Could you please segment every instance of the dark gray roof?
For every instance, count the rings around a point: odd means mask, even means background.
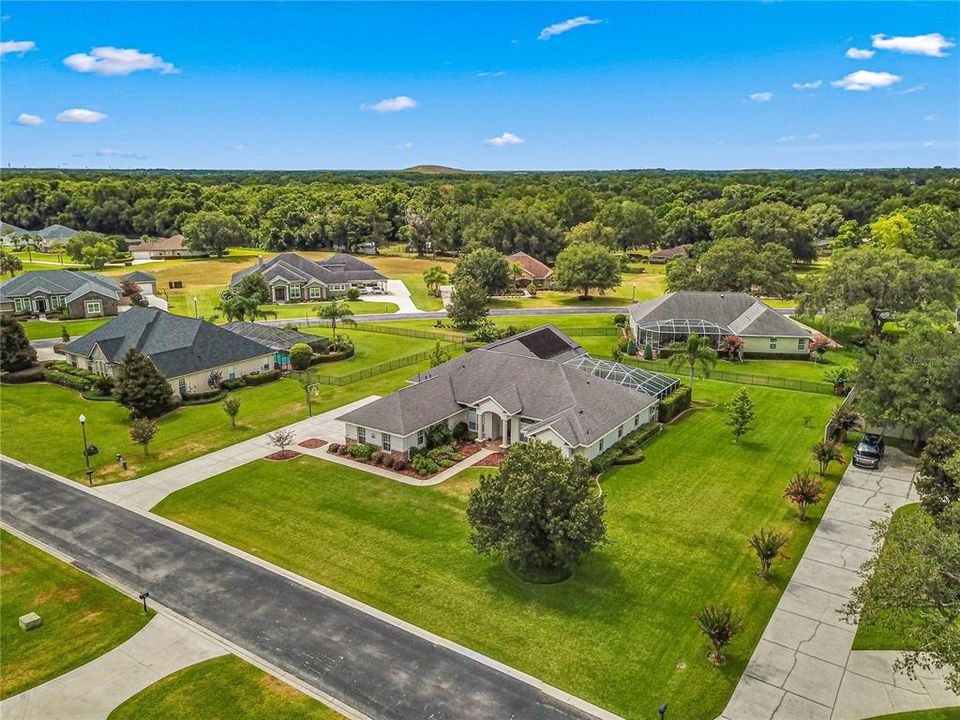
[[[38,292],[59,295],[70,295],[85,286],[107,296],[119,297],[119,284],[114,279],[88,272],[68,270],[40,270],[25,272],[0,284],[0,298],[7,299],[17,296],[30,296]]]
[[[373,266],[351,255],[339,253],[319,261],[314,261],[294,253],[282,253],[268,261],[254,265],[234,273],[230,281],[231,286],[237,285],[243,277],[255,272],[261,272],[268,282],[275,278],[284,278],[292,282],[309,284],[313,282],[324,285],[376,281],[388,279]]]
[[[294,344],[304,343],[314,347],[322,347],[326,345],[326,338],[317,335],[309,334],[281,327],[269,326],[247,321],[238,321],[225,324],[222,328],[265,345],[275,350],[288,351]]]
[[[156,308],[132,307],[107,323],[71,342],[64,348],[64,352],[89,357],[98,344],[110,363],[120,363],[131,348],[135,348],[151,358],[162,374],[168,378],[209,369],[272,353],[271,348],[202,320],[175,315]]]
[[[342,421],[398,435],[409,435],[490,397],[508,412],[536,422],[523,428],[527,435],[551,426],[571,446],[590,445],[618,425],[658,400],[653,397],[565,364],[570,359],[586,352],[553,326],[548,325],[468,353],[421,374],[416,383],[341,416]],[[555,335],[567,348],[543,360],[523,342],[524,337],[539,336],[537,344],[546,343],[543,332]]]
[[[745,293],[729,293],[683,291],[672,293],[632,305],[629,310],[633,321],[641,327],[671,320],[703,320],[729,330],[732,334],[746,336],[795,337],[809,337],[813,335],[810,330],[766,305],[756,298]]]
[[[54,224],[44,228],[37,233],[43,240],[66,240],[76,235],[78,231],[68,227],[58,224]]]
[[[140,282],[155,282],[157,278],[150,274],[140,270],[134,271],[122,277],[123,281]]]

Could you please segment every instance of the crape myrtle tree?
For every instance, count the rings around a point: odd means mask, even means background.
[[[620,263],[617,254],[602,244],[578,242],[567,246],[557,257],[554,268],[553,281],[554,287],[560,290],[579,290],[581,299],[589,299],[590,290],[595,289],[601,292],[617,287],[621,281]]]
[[[12,372],[25,369],[35,365],[37,358],[37,352],[31,345],[22,324],[15,318],[8,315],[1,315],[0,320],[0,370],[7,372]]]
[[[114,391],[114,397],[117,402],[128,409],[132,418],[156,418],[171,410],[175,405],[173,391],[169,383],[163,376],[149,357],[141,353],[136,348],[131,348],[126,355],[117,373]]]
[[[499,467],[499,471],[482,474],[478,487],[471,492],[466,514],[472,529],[471,542],[479,554],[499,553],[513,570],[523,577],[538,581],[556,581],[571,575],[584,555],[605,541],[604,500],[590,480],[589,463],[579,455],[566,459],[559,448],[552,444],[534,440],[529,443],[514,445]]]

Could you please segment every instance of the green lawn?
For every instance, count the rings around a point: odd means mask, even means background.
[[[35,320],[22,323],[29,340],[60,338],[62,326],[66,326],[71,338],[75,338],[91,331],[113,318],[99,318],[95,319],[57,321],[56,322]]]
[[[954,707],[950,708],[942,708],[909,712],[885,715],[872,718],[869,720],[960,720],[960,707]]]
[[[159,431],[147,457],[130,441],[127,411],[113,402],[85,400],[74,390],[45,383],[0,386],[1,407],[0,442],[6,455],[44,468],[72,479],[85,481],[81,434],[78,419],[81,413],[86,414],[88,438],[101,452],[92,458],[96,471],[93,482],[99,484],[129,479],[153,472],[305,418],[307,411],[303,392],[297,380],[286,379],[266,385],[238,390],[241,407],[237,428],[232,429],[220,403],[181,408],[161,418]],[[315,412],[334,408],[372,394],[384,395],[402,386],[408,377],[427,367],[425,362],[355,383],[339,387],[323,386],[321,397],[312,404]],[[128,471],[122,472],[113,458],[118,451],[128,460]]]
[[[337,720],[344,717],[337,712],[235,656],[229,655],[192,665],[166,677],[125,701],[109,715],[109,720],[168,720],[172,718],[201,718],[209,720]]]
[[[0,530],[0,637],[3,653],[3,670],[0,674],[0,699],[17,694],[85,664],[117,646],[139,631],[153,615],[144,613],[140,604],[97,580],[4,531]],[[43,619],[43,626],[29,631],[19,629],[18,617],[36,611]]]
[[[354,342],[355,354],[348,360],[315,366],[316,372],[323,375],[340,376],[388,361],[430,350],[435,346],[437,340],[416,338],[373,332],[362,332],[363,324],[356,326],[338,326],[338,334],[345,334]],[[303,327],[304,332],[329,337],[331,333],[329,328]],[[414,372],[410,370],[408,377]]]
[[[697,410],[670,426],[646,448],[646,462],[613,469],[603,478],[610,543],[590,556],[571,580],[552,587],[521,582],[494,559],[476,556],[470,547],[464,508],[478,471],[466,472],[436,487],[412,487],[312,458],[299,458],[281,465],[260,461],[176,492],[153,510],[548,681],[626,717],[644,717],[664,701],[681,717],[712,719],[723,709],[822,513],[816,508],[809,523],[799,524],[781,492],[794,472],[811,466],[810,450],[836,401],[830,397],[750,387],[758,415],[757,430],[734,446],[715,406]],[[729,665],[719,670],[706,661],[708,648],[690,618],[701,606],[727,601],[744,614],[747,629],[732,645]],[[792,534],[785,559],[775,566],[770,584],[761,581],[746,537],[763,526],[785,528]],[[724,402],[737,390],[737,385],[699,380],[694,390],[697,400]],[[840,477],[838,467],[826,484],[831,493]],[[802,419],[810,414],[815,420],[805,428]]]

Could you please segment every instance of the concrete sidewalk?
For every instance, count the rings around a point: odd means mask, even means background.
[[[103,497],[122,506],[145,510],[149,510],[171,493],[266,456],[277,450],[269,442],[268,433],[260,435],[143,477],[119,483],[101,486],[97,490]],[[372,395],[362,399],[286,426],[295,431],[294,444],[307,438],[318,437],[329,441],[343,442],[344,424],[336,420],[338,416],[378,399],[379,395]],[[305,448],[294,447],[300,452]]]
[[[156,615],[141,631],[119,646],[79,668],[3,701],[0,705],[0,715],[6,720],[48,720],[52,718],[69,718],[73,720],[105,720],[112,710],[137,693],[170,674],[193,664],[227,654],[227,649],[188,626],[166,615]]]
[[[856,627],[845,622],[838,613],[860,581],[857,570],[874,553],[871,522],[889,517],[895,509],[918,500],[912,486],[915,460],[891,447],[880,471],[868,471],[849,466],[784,593],[723,715],[721,720],[857,720],[883,714],[960,704],[960,697],[946,691],[938,674],[932,672],[920,683],[892,673],[892,662],[898,653],[851,652]]]

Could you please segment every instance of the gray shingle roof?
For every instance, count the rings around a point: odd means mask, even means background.
[[[230,285],[235,286],[246,276],[255,272],[262,272],[264,277],[268,282],[276,277],[283,277],[295,282],[309,283],[315,281],[326,285],[356,282],[370,282],[388,279],[373,266],[353,256],[341,253],[316,262],[295,253],[283,253],[261,264],[257,264],[233,274]]]
[[[468,353],[421,374],[417,383],[339,417],[346,422],[402,436],[418,431],[488,398],[498,403],[508,412],[538,422],[523,429],[528,434],[550,426],[572,447],[591,444],[618,425],[656,402],[655,398],[564,364],[565,360],[585,351],[554,327],[549,325]],[[539,358],[518,340],[545,331],[558,336],[570,349],[547,359]]]
[[[54,224],[44,228],[36,233],[44,240],[66,240],[76,235],[78,231],[68,227],[58,224]]]
[[[114,297],[119,297],[119,284],[111,278],[83,271],[61,270],[42,270],[25,272],[0,284],[0,298],[7,299],[18,296],[30,296],[37,292],[60,295],[70,295],[82,287],[92,285],[102,294]]]
[[[151,274],[138,270],[123,276],[123,281],[140,282],[155,282],[157,278]]]
[[[107,323],[71,342],[64,348],[64,352],[89,357],[98,344],[110,363],[120,363],[131,348],[135,348],[152,359],[164,377],[169,378],[213,368],[272,353],[271,348],[202,320],[175,315],[155,308],[133,307]]]
[[[745,336],[794,337],[809,337],[814,334],[803,326],[766,305],[756,298],[745,293],[730,293],[682,291],[672,293],[632,305],[629,310],[633,321],[640,326],[647,324],[672,320],[704,320],[729,329],[733,334]]]

